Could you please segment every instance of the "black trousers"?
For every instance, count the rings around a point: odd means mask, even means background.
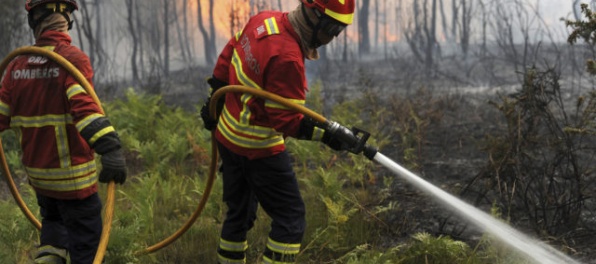
[[[220,144],[219,149],[223,164],[223,199],[228,208],[221,232],[221,239],[231,242],[246,242],[247,232],[253,227],[257,210],[259,204],[272,220],[269,240],[286,244],[301,244],[306,224],[305,217],[305,207],[288,152],[283,152],[273,156],[254,160],[250,160],[243,156],[235,154]],[[228,252],[220,247],[218,251],[220,255],[228,259],[243,259],[245,254],[237,252]],[[266,254],[269,249],[265,249]]]
[[[60,200],[37,194],[38,202],[42,219],[42,225],[40,239],[40,246],[51,246],[68,250],[72,264],[84,264],[93,263],[98,246],[102,230],[102,221],[101,217],[102,203],[97,193],[81,200]]]

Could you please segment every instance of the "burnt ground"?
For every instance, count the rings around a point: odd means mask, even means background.
[[[445,95],[458,102],[447,107],[441,107],[441,118],[430,123],[425,130],[423,143],[419,150],[419,168],[411,171],[431,183],[486,212],[490,212],[492,202],[478,180],[478,176],[488,163],[489,155],[481,149],[488,135],[497,135],[505,129],[504,118],[496,108],[488,104],[488,100],[499,100],[494,93],[478,95],[463,94]],[[399,204],[399,209],[386,217],[385,221],[389,225],[387,240],[388,245],[394,245],[408,240],[410,236],[418,232],[427,232],[437,236],[442,235],[465,241],[474,248],[483,234],[465,219],[455,214],[432,197],[401,179],[395,182],[390,200],[395,201]],[[596,263],[596,251],[593,246],[596,242],[596,232],[590,229],[589,221],[585,221],[584,224],[557,237],[544,235],[539,238],[583,263]],[[526,219],[511,219],[511,226],[531,237],[540,237],[537,232]],[[399,151],[400,142],[396,141],[379,151],[400,163],[403,152]],[[387,175],[395,175],[391,172],[387,171]],[[511,210],[525,210],[520,208]]]

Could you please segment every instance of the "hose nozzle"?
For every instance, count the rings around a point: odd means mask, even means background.
[[[327,124],[326,129],[335,136],[345,145],[345,149],[350,152],[355,154],[359,154],[364,151],[365,156],[372,160],[377,151],[376,148],[366,145],[366,143],[370,136],[370,133],[353,126],[351,130],[333,121],[328,121]]]

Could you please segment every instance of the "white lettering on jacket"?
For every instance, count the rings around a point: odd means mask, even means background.
[[[30,56],[28,60],[28,63],[32,65],[41,65],[46,63],[47,61],[48,63],[48,58],[41,56]]]
[[[25,79],[42,79],[55,78],[59,76],[60,70],[59,72],[59,67],[54,67],[56,68],[46,68],[28,69],[24,69],[16,70],[12,71],[12,76],[14,80]]]
[[[257,60],[254,56],[251,50],[251,45],[250,41],[246,35],[242,38],[242,39],[240,43],[245,53],[245,61],[248,65],[249,68],[255,72],[255,74],[259,75],[260,73],[260,66]]]

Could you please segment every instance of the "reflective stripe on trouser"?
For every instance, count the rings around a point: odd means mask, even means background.
[[[102,220],[101,215],[102,205],[98,194],[96,193],[82,200],[60,200],[48,197],[38,194],[37,197],[40,208],[41,220],[42,226],[40,236],[40,244],[67,249],[71,263],[75,264],[89,264],[93,263],[101,235],[102,227]]]
[[[286,264],[295,263],[296,255],[299,253],[301,244],[281,243],[274,240],[270,238],[268,240],[267,247],[264,253],[263,258],[263,264]]]
[[[246,263],[245,251],[248,247],[247,241],[236,242],[228,241],[224,239],[220,238],[218,249],[218,264],[229,264],[242,263]]]
[[[298,245],[298,250],[302,240],[306,224],[305,217],[305,208],[291,162],[289,154],[285,151],[276,155],[260,159],[250,160],[245,157],[232,152],[220,144],[219,149],[223,164],[223,199],[228,207],[225,220],[222,227],[221,238],[228,241],[245,241],[247,233],[253,226],[259,204],[272,220],[270,232],[268,236],[271,240],[281,244]]]
[[[37,250],[37,255],[34,261],[35,264],[67,264],[67,249],[62,249],[47,245],[43,245],[45,246],[40,246]]]

